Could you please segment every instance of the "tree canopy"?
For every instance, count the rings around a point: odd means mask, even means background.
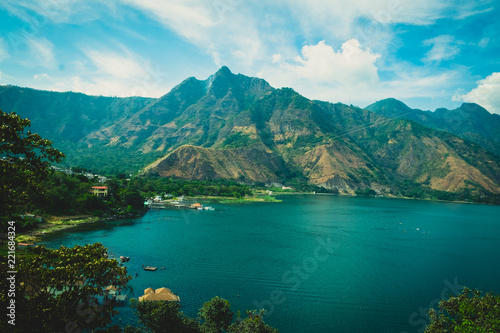
[[[40,181],[49,173],[51,162],[61,162],[65,155],[52,147],[51,141],[41,138],[40,135],[32,133],[28,129],[31,123],[29,119],[23,119],[15,113],[6,113],[0,110],[0,191],[2,194],[0,197],[0,211],[5,215],[2,217],[8,217],[16,212],[16,207],[22,204],[28,197],[29,191],[43,191],[40,185]]]
[[[185,315],[180,309],[180,304],[176,302],[159,302],[145,301],[139,302],[133,300],[132,305],[139,318],[139,322],[143,324],[146,330],[157,333],[166,332],[191,333],[219,333],[223,332],[236,333],[278,333],[278,331],[265,323],[263,319],[264,310],[256,311],[258,310],[246,311],[248,318],[242,319],[239,314],[233,323],[233,314],[228,301],[216,296],[211,300],[204,303],[198,314],[198,319],[191,318]]]
[[[24,256],[18,259],[16,280],[17,286],[15,303],[17,316],[15,326],[9,325],[9,332],[60,332],[84,330],[91,330],[99,327],[103,327],[111,322],[111,318],[116,312],[114,308],[116,303],[103,297],[105,288],[110,285],[119,286],[125,286],[129,278],[125,267],[120,267],[116,260],[107,259],[105,255],[106,249],[100,243],[70,248],[62,247],[55,250],[48,249],[43,246],[38,246]],[[9,290],[4,284],[6,279],[2,279],[2,290]],[[3,302],[7,299],[5,293],[0,293]]]
[[[199,311],[199,317],[203,322],[203,332],[208,333],[220,333],[227,330],[232,321],[233,317],[233,313],[230,308],[231,306],[227,300],[219,298],[218,295],[211,300],[204,303],[202,307]]]
[[[479,333],[500,332],[500,296],[490,293],[483,294],[481,291],[464,288],[462,293],[455,297],[451,297],[447,300],[440,301],[438,310],[433,309],[429,310],[429,314],[431,321],[428,327],[426,328],[425,333],[451,332],[460,333]]]

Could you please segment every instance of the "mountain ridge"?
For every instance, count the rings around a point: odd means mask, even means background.
[[[464,103],[458,108],[451,110],[444,108],[439,108],[434,111],[424,111],[417,109],[412,109],[402,102],[392,98],[388,98],[374,103],[364,108],[390,118],[402,118],[414,121],[431,128],[445,131],[453,134],[481,145],[498,156],[500,156],[500,115],[490,113],[485,109],[479,105],[474,103]]]
[[[414,121],[399,117],[404,104],[396,100],[384,100],[389,116],[382,115],[383,108],[378,103],[378,112],[342,104],[309,100],[289,88],[274,89],[265,80],[232,73],[227,67],[223,67],[205,80],[188,78],[158,99],[118,99],[102,103],[107,118],[100,123],[87,112],[89,133],[80,136],[76,142],[69,140],[62,142],[62,147],[73,147],[74,152],[70,154],[70,161],[78,161],[82,164],[102,163],[113,158],[119,163],[134,163],[136,170],[149,165],[146,169],[166,177],[175,177],[201,179],[214,178],[228,178],[248,183],[257,182],[287,182],[295,179],[331,189],[353,191],[357,189],[372,188],[396,192],[409,184],[414,188],[442,191],[473,193],[477,196],[500,193],[500,162],[498,157],[479,145],[446,132],[429,128]],[[59,113],[72,115],[68,121],[80,115],[82,107],[73,113],[63,104]],[[9,96],[0,88],[0,108],[5,109],[4,105]],[[115,116],[120,106],[126,111],[122,116]],[[90,97],[82,103],[98,103]],[[38,121],[33,121],[33,128],[39,126]],[[415,112],[407,106],[406,112]]]

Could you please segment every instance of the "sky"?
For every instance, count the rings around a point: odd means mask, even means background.
[[[500,113],[500,0],[306,0],[280,0],[268,1],[246,0],[118,0],[103,1],[51,0],[1,0],[0,5],[0,83],[46,90],[83,92],[90,95],[160,97],[187,78],[193,76],[203,81],[225,64],[234,73],[263,78],[276,88],[289,87],[308,98],[365,107],[373,102],[390,97],[401,100],[411,107],[429,111],[442,107],[453,109],[465,102],[475,102],[493,113]]]

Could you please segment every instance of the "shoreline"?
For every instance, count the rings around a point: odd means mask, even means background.
[[[43,240],[43,236],[47,234],[75,227],[80,225],[110,221],[111,220],[134,218],[134,216],[98,217],[90,215],[77,215],[75,216],[50,216],[48,220],[37,225],[34,229],[24,232],[20,232],[15,239],[16,243],[37,243]],[[238,198],[233,197],[213,196],[195,196],[191,197],[186,197],[187,200],[216,200],[220,203],[241,203],[264,202],[281,202],[281,200],[276,199],[272,196],[259,197],[257,196]],[[138,217],[144,214],[135,216]],[[148,208],[144,213],[148,211]]]
[[[133,216],[99,217],[88,215],[78,215],[76,216],[51,216],[47,222],[41,223],[31,230],[19,233],[15,239],[16,243],[36,243],[41,241],[44,235],[55,232],[75,227],[81,225],[121,219],[135,218]],[[359,197],[364,197],[359,195],[303,192],[277,192],[272,195],[255,195],[251,197],[246,196],[241,198],[217,196],[198,196],[186,197],[187,200],[215,200],[219,203],[223,204],[263,202],[278,203],[283,201],[275,197],[282,195],[319,195],[336,196]],[[404,197],[400,197],[391,195],[382,196],[382,198],[392,199],[415,200],[430,202],[435,202],[454,203],[467,204],[496,205],[486,203],[463,201],[453,201],[433,199],[428,199]],[[377,198],[376,196],[366,196],[368,197]],[[144,214],[135,216],[136,218]]]
[[[37,225],[34,229],[24,232],[19,233],[15,239],[17,243],[37,243],[41,241],[44,235],[58,231],[63,230],[84,224],[94,223],[102,221],[102,218],[86,215],[76,216],[70,218],[64,217],[51,217],[50,221],[41,223]]]
[[[131,216],[105,217],[99,217],[88,215],[64,216],[50,216],[48,221],[38,224],[34,229],[24,232],[20,232],[15,239],[16,243],[37,243],[43,240],[44,235],[63,230],[75,227],[80,225],[96,223],[110,221],[114,220],[134,218],[142,215]],[[145,209],[144,213],[148,211]]]

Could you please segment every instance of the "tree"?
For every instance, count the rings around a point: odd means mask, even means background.
[[[187,333],[218,333],[222,332],[237,333],[278,333],[278,331],[266,324],[263,320],[264,310],[258,311],[247,311],[248,318],[242,320],[239,315],[235,323],[231,324],[233,313],[230,309],[230,305],[228,301],[215,296],[213,299],[205,303],[199,311],[198,320],[185,316],[180,310],[180,304],[176,302],[161,302],[145,301],[139,302],[132,300],[132,306],[137,314],[140,322],[153,332],[158,333],[166,332]]]
[[[462,333],[477,333],[500,332],[500,296],[490,293],[486,293],[482,295],[481,291],[464,288],[462,293],[455,297],[451,297],[447,300],[440,301],[438,310],[430,309],[429,314],[431,321],[428,327],[426,328],[425,333],[451,332]]]
[[[100,243],[70,248],[62,247],[55,250],[48,249],[43,246],[38,246],[18,261],[16,280],[17,286],[15,302],[16,314],[15,326],[9,325],[9,332],[76,332],[80,330],[90,330],[105,326],[111,322],[111,317],[118,312],[114,308],[116,303],[103,297],[105,288],[110,285],[119,286],[125,286],[129,279],[125,268],[119,266],[116,260],[107,259],[105,255],[107,250]],[[7,296],[2,292],[0,297],[4,302]],[[2,290],[9,290],[6,286],[2,285]],[[2,278],[1,285],[6,282]]]
[[[2,194],[0,197],[0,211],[8,218],[12,216],[16,211],[17,207],[25,203],[28,198],[29,191],[42,191],[40,183],[50,171],[51,162],[61,162],[65,155],[53,148],[51,141],[41,138],[38,134],[34,134],[29,130],[25,131],[31,124],[30,119],[23,119],[15,113],[6,113],[0,110],[0,191]]]
[[[132,306],[139,317],[139,322],[143,324],[152,331],[156,333],[168,332],[185,333],[200,333],[199,323],[194,319],[187,317],[180,309],[180,305],[178,302],[144,301],[138,302],[133,299]]]
[[[248,317],[243,320],[238,317],[235,323],[230,326],[228,332],[231,333],[279,333],[279,331],[266,324],[263,319],[263,314],[266,312],[263,309],[259,311],[255,310],[250,311],[249,309],[246,313]]]
[[[232,321],[233,313],[230,308],[231,307],[228,301],[217,296],[211,300],[204,303],[202,307],[199,311],[199,318],[203,321],[202,328],[203,332],[210,333],[221,333],[223,330],[227,330]]]

